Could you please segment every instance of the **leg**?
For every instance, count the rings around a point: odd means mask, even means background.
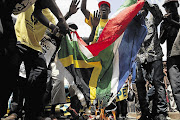
[[[167,91],[168,93],[169,101],[170,105],[169,108],[170,106],[170,111],[173,112],[177,111],[177,106],[175,102],[174,97],[172,93],[172,90],[171,85],[168,85]]]
[[[137,114],[139,114],[141,111],[139,105],[138,95],[137,90],[136,83],[133,83],[132,86],[133,90],[135,94],[135,109]]]
[[[26,48],[30,50],[29,51],[26,55],[25,53],[25,60],[24,60],[26,71],[28,81],[27,84],[25,100],[25,109],[26,113],[25,118],[27,120],[36,120],[38,116],[41,116],[43,112],[44,107],[43,104],[43,97],[46,89],[47,73],[47,69],[45,59],[42,53],[40,53],[36,51],[32,50],[28,48]]]
[[[163,71],[163,69],[162,60],[156,60],[158,61],[154,61],[152,64],[152,69],[151,73],[152,71],[153,82],[155,89],[155,95],[153,103],[153,113],[157,114],[158,115],[163,114],[165,117],[167,114],[167,105],[166,96],[165,85],[163,81],[164,76]]]
[[[122,117],[126,117],[127,113],[127,100],[126,99],[121,101],[120,100],[121,111]]]
[[[146,88],[145,86],[146,82],[143,76],[144,73],[142,72],[145,72],[140,63],[137,63],[137,68],[138,66],[137,71],[137,75],[136,84],[138,96],[140,107],[142,114],[140,119],[138,120],[142,120],[149,119],[150,115],[148,107],[148,105],[146,97]]]
[[[120,107],[121,109],[120,102],[119,100],[118,102],[116,102],[117,109],[116,110],[116,117],[119,118],[120,112],[121,112]]]
[[[5,115],[7,111],[8,101],[10,96],[12,92],[14,87],[16,87],[17,78],[16,80],[18,73],[18,64],[16,64],[17,62],[17,57],[18,59],[17,55],[13,54],[15,55],[11,55],[11,57],[5,56],[1,57],[0,64],[2,70],[1,72],[1,76],[2,80],[0,80],[1,81],[0,84],[0,118],[4,116]]]
[[[168,79],[169,79],[171,84],[172,90],[174,97],[178,110],[179,112],[180,110],[180,61],[179,63],[180,59],[180,56],[174,56],[176,57],[172,57],[168,58],[167,64],[168,74]]]

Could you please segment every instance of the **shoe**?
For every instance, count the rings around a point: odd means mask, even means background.
[[[67,111],[71,113],[71,115],[73,118],[74,119],[78,119],[79,117],[79,116],[75,109],[71,108],[71,107],[70,105],[67,109]]]
[[[52,120],[58,120],[54,114],[52,114],[49,116],[51,119]]]
[[[127,117],[126,116],[122,116],[117,120],[127,120]]]
[[[160,114],[156,116],[155,115],[155,120],[167,120],[165,115],[164,114]]]
[[[145,114],[141,115],[141,117],[137,120],[152,120],[151,116],[146,114]]]
[[[45,120],[42,116],[38,116],[35,120]],[[27,120],[29,120],[28,118]]]
[[[8,117],[7,117],[3,120],[17,120],[18,118],[17,114],[15,113],[10,114]]]
[[[44,118],[44,120],[53,120],[49,117],[45,117],[47,118]]]

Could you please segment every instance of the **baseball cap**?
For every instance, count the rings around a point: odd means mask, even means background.
[[[110,6],[110,2],[109,2],[105,0],[103,1],[101,1],[98,3],[99,9],[102,4],[107,4],[109,7],[110,9],[111,4]]]
[[[179,5],[178,0],[165,0],[163,5],[161,6],[165,7],[169,2],[177,2],[178,3],[178,7]]]

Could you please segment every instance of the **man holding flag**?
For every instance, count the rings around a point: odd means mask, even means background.
[[[166,120],[167,112],[167,104],[165,90],[165,86],[163,82],[163,76],[164,78],[162,60],[163,54],[162,49],[160,45],[160,40],[158,37],[158,32],[157,27],[160,23],[162,20],[163,15],[157,4],[152,5],[147,2],[145,2],[145,4],[142,10],[141,11],[141,17],[144,17],[148,31],[147,36],[146,36],[144,41],[141,46],[141,48],[137,56],[137,76],[136,83],[139,101],[142,114],[140,119],[138,120],[151,120],[153,116],[153,120]],[[150,76],[152,76],[149,81],[150,83],[151,81],[155,88],[155,96],[153,100],[152,116],[151,116],[149,110],[148,109],[148,104],[146,98],[146,94],[145,83],[146,85],[145,77],[145,73]],[[146,17],[149,11],[150,11],[152,15],[148,20]]]
[[[132,67],[132,63],[134,60],[142,42],[146,34],[146,28],[144,25],[144,21],[142,20],[137,21],[133,19],[137,14],[144,4],[144,0],[133,1],[131,0],[126,0],[120,8],[113,17],[108,20],[108,15],[110,12],[110,5],[106,2],[99,2],[100,9],[100,13],[105,15],[101,15],[100,24],[102,19],[108,21],[103,23],[105,23],[104,28],[100,26],[99,27],[100,30],[97,35],[99,37],[93,41],[94,43],[90,45],[85,44],[85,43],[79,36],[76,32],[72,34],[72,41],[67,36],[65,40],[62,40],[61,46],[61,50],[59,51],[58,56],[64,67],[66,67],[70,73],[74,78],[74,80],[80,90],[82,90],[86,100],[92,102],[97,99],[102,103],[103,108],[109,105],[114,100],[117,95],[117,93],[120,89],[129,75],[130,71]],[[90,15],[90,12],[88,12],[89,16],[85,19],[91,20]],[[82,4],[86,5],[86,1],[87,0],[83,0]],[[83,6],[80,8],[83,9]],[[86,6],[85,7],[86,11]]]

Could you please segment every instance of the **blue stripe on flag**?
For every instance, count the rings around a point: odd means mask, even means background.
[[[133,62],[134,62],[139,49],[147,33],[147,28],[146,28],[144,19],[140,19],[135,17],[128,26],[124,33],[124,37],[123,35],[122,41],[118,49],[119,51],[119,73],[120,71],[119,80],[119,84],[117,90],[118,91],[119,91],[128,77],[131,69],[132,67]]]

